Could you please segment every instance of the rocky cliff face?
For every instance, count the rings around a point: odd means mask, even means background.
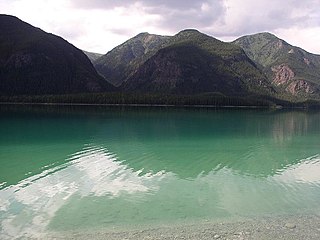
[[[298,80],[291,82],[286,89],[289,92],[293,95],[300,95],[298,94],[309,95],[318,94],[320,90],[320,89],[319,85],[309,82],[305,80]]]
[[[291,68],[288,65],[284,64],[280,64],[282,65],[275,66],[271,68],[274,73],[274,77],[272,81],[272,83],[278,86],[281,85],[288,84],[293,79],[295,75]]]
[[[293,46],[271,34],[267,33],[261,33],[239,38],[234,43],[242,47],[249,57],[259,65],[262,70],[274,86],[278,97],[283,97],[291,100],[293,96],[297,101],[309,98],[313,98],[320,99],[320,56],[306,52],[302,49]]]

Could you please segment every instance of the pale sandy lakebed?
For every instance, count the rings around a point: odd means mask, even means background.
[[[303,239],[308,240],[316,240],[320,239],[320,215],[312,214],[307,215],[290,215],[270,217],[264,217],[245,219],[234,221],[211,222],[207,221],[192,224],[151,227],[137,229],[119,230],[101,230],[93,231],[52,233],[42,237],[48,239],[106,239],[110,240],[131,239],[190,239],[195,240],[220,239],[228,240],[237,239],[268,240],[274,239],[299,240]]]

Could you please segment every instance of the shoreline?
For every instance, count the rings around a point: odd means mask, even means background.
[[[230,108],[241,109],[270,109],[274,110],[285,109],[306,109],[308,108],[300,107],[285,107],[278,105],[273,107],[267,106],[247,106],[225,105],[221,105],[223,106],[215,105],[185,105],[163,104],[101,104],[79,103],[35,103],[15,102],[0,102],[0,105],[30,105],[51,106],[90,106],[123,107],[158,107],[179,108],[227,108],[232,109]]]
[[[125,239],[129,240],[140,239],[152,239],[156,240],[165,239],[203,240],[211,239],[228,240],[233,240],[276,239],[300,240],[303,239],[313,240],[320,239],[320,216],[315,214],[313,215],[292,215],[268,217],[259,217],[242,220],[217,222],[219,221],[192,223],[194,224],[164,226],[152,227],[133,230],[104,230],[80,232],[71,232],[52,233],[44,237],[47,239],[105,239],[116,240]]]

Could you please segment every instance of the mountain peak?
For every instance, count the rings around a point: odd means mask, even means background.
[[[279,38],[273,34],[269,32],[263,32],[259,33],[253,34],[251,36],[261,37],[262,38],[271,39],[275,40],[276,39],[278,40]]]
[[[106,54],[101,57],[95,61],[95,66],[99,73],[105,77],[108,81],[117,86],[121,84],[124,80],[127,72],[131,71],[139,66],[141,62],[143,62],[145,58],[162,47],[167,41],[170,37],[152,34],[146,32],[142,32],[131,38],[122,44],[116,47]]]
[[[268,77],[273,85],[281,88],[277,89],[285,95],[287,94],[305,96],[314,94],[318,99],[319,95],[319,86],[320,72],[319,68],[320,60],[319,56],[307,52],[300,48],[291,45],[272,34],[264,32],[252,35],[244,36],[234,41],[234,43],[241,47],[252,60],[261,66],[264,72]]]
[[[201,33],[196,29],[183,29],[185,30],[181,30],[178,34],[187,33]]]
[[[5,14],[0,14],[0,16],[1,20],[8,19],[14,20],[21,21],[20,19],[14,16]]]
[[[138,34],[134,37],[132,38],[141,38],[151,35],[150,33],[146,32],[142,32]]]
[[[206,35],[202,33],[195,29],[186,29],[184,30],[183,30],[177,33],[175,36],[183,37],[187,37],[185,38],[198,35]]]
[[[70,44],[65,40],[60,37],[45,32],[13,16],[0,14],[0,77],[1,81],[0,88],[0,95],[11,95],[28,94],[32,95],[51,94],[60,94],[90,92],[100,92],[113,87],[105,81],[102,77],[98,75],[92,64],[82,51]]]
[[[23,31],[23,32],[36,31],[41,30],[38,28],[34,27],[31,25],[27,23],[12,15],[0,14],[0,28],[2,33],[7,33],[15,31],[16,31],[18,28],[20,32]]]

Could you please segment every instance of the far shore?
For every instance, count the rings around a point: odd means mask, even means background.
[[[230,108],[251,109],[307,109],[303,107],[284,107],[279,105],[273,106],[252,106],[248,105],[248,106],[226,105],[185,105],[163,104],[102,104],[80,103],[35,103],[29,102],[31,103],[25,102],[0,102],[0,105],[33,105],[54,106],[108,106],[113,107],[111,106],[122,107],[158,107],[179,108]]]

